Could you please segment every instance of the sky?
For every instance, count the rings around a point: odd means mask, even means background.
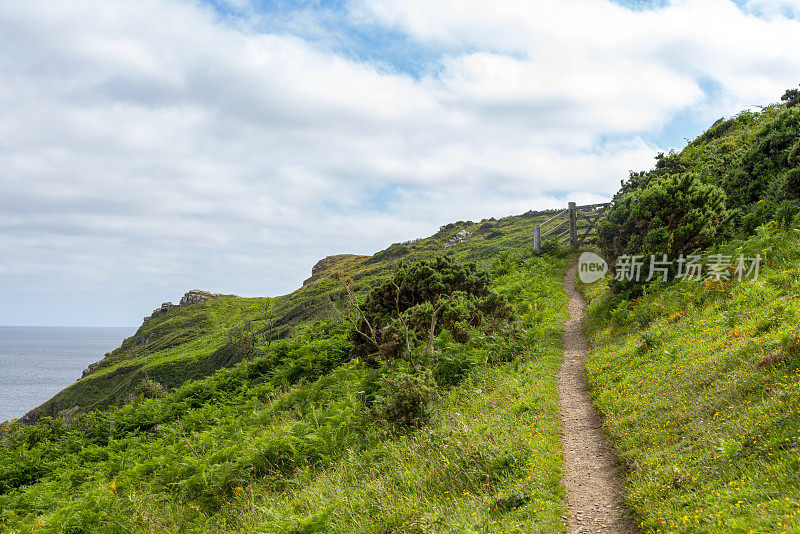
[[[70,1],[8,0],[0,10],[0,325],[138,326],[154,308],[194,288],[246,296],[275,296],[297,289],[319,258],[338,253],[372,254],[394,242],[430,235],[447,222],[488,218],[609,199],[630,170],[651,169],[656,153],[682,147],[717,119],[772,102],[800,82],[800,0],[661,0],[656,2],[588,0],[340,0],[331,2],[274,0],[76,0]]]

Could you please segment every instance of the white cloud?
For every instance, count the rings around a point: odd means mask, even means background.
[[[379,32],[390,26],[418,44],[441,53],[438,68],[418,78],[346,58],[296,36],[256,32],[258,24],[220,16],[194,2],[155,0],[126,3],[80,0],[64,5],[36,0],[7,4],[0,13],[0,191],[0,287],[28,299],[25,306],[7,306],[0,323],[54,321],[76,302],[54,306],[51,319],[37,319],[38,300],[68,288],[138,303],[142,294],[154,305],[191,287],[248,294],[274,294],[295,288],[319,256],[342,252],[369,253],[390,243],[432,233],[442,222],[504,215],[563,204],[568,196],[584,203],[609,197],[629,170],[648,167],[657,148],[648,138],[678,112],[690,109],[713,116],[777,98],[800,70],[798,22],[778,17],[757,19],[724,0],[681,1],[656,12],[632,12],[605,1],[497,1],[361,1],[352,5],[351,21]],[[711,101],[701,87],[710,80],[722,93]],[[230,0],[231,9],[252,14],[251,2]],[[103,322],[103,301],[87,301]],[[131,308],[133,319],[148,310]]]

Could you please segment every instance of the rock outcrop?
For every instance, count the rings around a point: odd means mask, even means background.
[[[460,231],[454,235],[449,239],[447,241],[444,246],[446,247],[454,245],[462,242],[473,235],[471,231],[465,229]]]
[[[155,309],[150,316],[144,318],[143,324],[154,318],[164,314],[168,312],[174,306],[170,301],[162,303],[160,308]]]
[[[89,364],[87,368],[83,370],[81,378],[84,378],[89,375],[96,371],[100,365],[103,360]],[[107,352],[104,356],[104,359],[111,356],[111,352]]]
[[[168,313],[172,308],[200,303],[218,297],[220,294],[210,292],[197,289],[193,289],[184,294],[184,295],[180,300],[178,305],[175,305],[171,302],[166,302],[162,303],[160,308],[155,309],[151,315],[143,318],[143,325],[154,318]]]
[[[181,299],[178,306],[183,306],[203,302],[212,299],[220,295],[197,289],[194,289],[187,292]]]

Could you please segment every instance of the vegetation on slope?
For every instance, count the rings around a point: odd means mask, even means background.
[[[703,249],[731,238],[751,235],[759,226],[775,219],[786,226],[800,209],[800,106],[774,105],[763,108],[760,112],[746,111],[728,120],[720,120],[680,152],[658,155],[654,170],[632,173],[615,196],[607,217],[599,226],[599,246],[606,259],[612,261],[624,254],[666,254],[673,258]],[[630,290],[630,284],[618,284],[615,289]]]
[[[89,410],[124,404],[142,385],[154,381],[169,389],[188,381],[208,376],[218,369],[231,366],[245,358],[249,349],[240,342],[244,338],[260,345],[294,337],[296,329],[332,316],[347,307],[346,292],[333,278],[334,273],[341,272],[353,280],[352,290],[357,294],[364,293],[387,278],[401,262],[411,263],[446,253],[461,261],[475,262],[483,269],[491,266],[501,252],[521,249],[530,243],[534,225],[547,214],[530,212],[521,216],[485,220],[478,223],[463,221],[446,225],[431,237],[393,245],[373,256],[338,255],[320,261],[303,287],[290,294],[273,298],[244,298],[233,296],[221,296],[205,302],[172,308],[142,325],[135,334],[100,362],[92,373],[73,384],[29,414],[31,421],[42,415],[53,416],[65,409]]]
[[[669,285],[654,283],[636,301],[618,300],[600,285],[589,286],[592,347],[588,375],[597,405],[604,414],[606,429],[629,473],[626,482],[629,502],[647,532],[800,532],[800,394],[800,229],[785,233],[773,225],[748,240],[721,247],[721,253],[763,254],[767,266],[758,281],[708,282],[684,281]]]
[[[591,301],[587,326],[592,339],[588,378],[597,405],[605,417],[605,427],[627,471],[627,497],[645,532],[800,532],[800,360],[800,192],[795,182],[800,174],[800,111],[787,91],[786,105],[767,106],[759,113],[745,112],[727,121],[720,121],[679,153],[659,157],[653,171],[632,174],[617,195],[601,230],[600,248],[610,261],[622,254],[645,254],[645,275],[650,254],[665,254],[674,261],[681,253],[732,259],[733,266],[697,280],[676,279],[674,268],[669,282],[621,281],[584,287]],[[761,257],[761,278],[740,280],[734,268],[737,256]]]
[[[4,423],[0,445],[0,528],[20,532],[148,531],[167,532],[562,532],[564,510],[555,375],[560,359],[560,326],[566,315],[565,298],[559,287],[566,261],[520,253],[504,255],[495,265],[490,290],[508,302],[518,320],[513,339],[466,320],[462,340],[453,328],[437,329],[432,349],[420,341],[412,360],[396,357],[373,369],[354,357],[350,328],[343,314],[296,328],[291,339],[258,346],[253,356],[210,377],[185,384],[159,398],[146,398],[151,388],[123,407],[41,418],[36,424]],[[412,426],[385,408],[421,401],[425,408],[425,418]]]

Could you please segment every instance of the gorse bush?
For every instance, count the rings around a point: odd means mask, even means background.
[[[613,203],[606,216],[598,225],[598,244],[601,251],[612,266],[619,256],[634,255],[676,258],[705,248],[717,242],[729,233],[730,212],[726,208],[726,195],[719,187],[703,182],[695,173],[659,176],[621,196]],[[640,280],[613,281],[612,285],[616,291],[629,290],[644,281],[644,277]]]
[[[439,386],[450,387],[460,383],[472,369],[487,361],[475,355],[482,350],[471,340],[484,343],[486,336],[498,336],[504,348],[495,354],[506,354],[508,345],[512,345],[517,324],[514,312],[507,299],[489,289],[490,277],[487,272],[479,271],[474,264],[461,264],[445,256],[398,268],[389,280],[372,290],[360,305],[352,291],[352,281],[339,277],[347,290],[352,309],[356,314],[349,337],[353,345],[353,353],[371,367],[383,369],[379,385],[370,388],[373,415],[394,425],[409,427],[420,426],[426,422]],[[515,256],[504,255],[505,266],[494,271],[507,274],[521,268],[522,260]]]
[[[488,273],[478,270],[474,263],[462,264],[446,255],[432,260],[399,267],[388,281],[371,291],[361,305],[350,292],[351,305],[357,314],[350,337],[356,355],[370,365],[377,366],[379,362],[397,359],[412,360],[421,346],[430,355],[434,340],[443,330],[448,330],[454,339],[463,342],[468,339],[470,327],[477,327],[486,331],[508,333],[513,324],[513,312],[506,299],[489,290],[490,277]],[[344,285],[348,287],[353,282],[343,278]]]
[[[418,373],[398,372],[383,376],[381,381],[380,388],[375,398],[374,407],[377,416],[395,425],[409,427],[422,425],[428,420],[432,402],[438,397],[437,385],[428,369]]]
[[[707,249],[733,236],[744,237],[754,234],[757,228],[773,221],[783,228],[791,226],[797,214],[800,195],[800,106],[796,105],[797,89],[792,89],[784,95],[784,105],[769,105],[760,112],[745,111],[728,120],[721,119],[681,151],[658,155],[653,170],[631,174],[615,195],[606,217],[598,226],[598,245],[606,259],[612,262],[621,255],[667,255],[670,259]],[[614,290],[632,296],[641,293],[640,283],[627,281],[611,283]]]
[[[679,254],[686,254],[709,246],[725,235],[727,221],[729,214],[726,208],[726,195],[719,187],[705,183],[696,174],[684,173],[677,175],[655,178],[640,189],[635,190],[615,202],[599,225],[599,245],[607,259],[612,260],[623,254],[666,254],[673,257]]]

